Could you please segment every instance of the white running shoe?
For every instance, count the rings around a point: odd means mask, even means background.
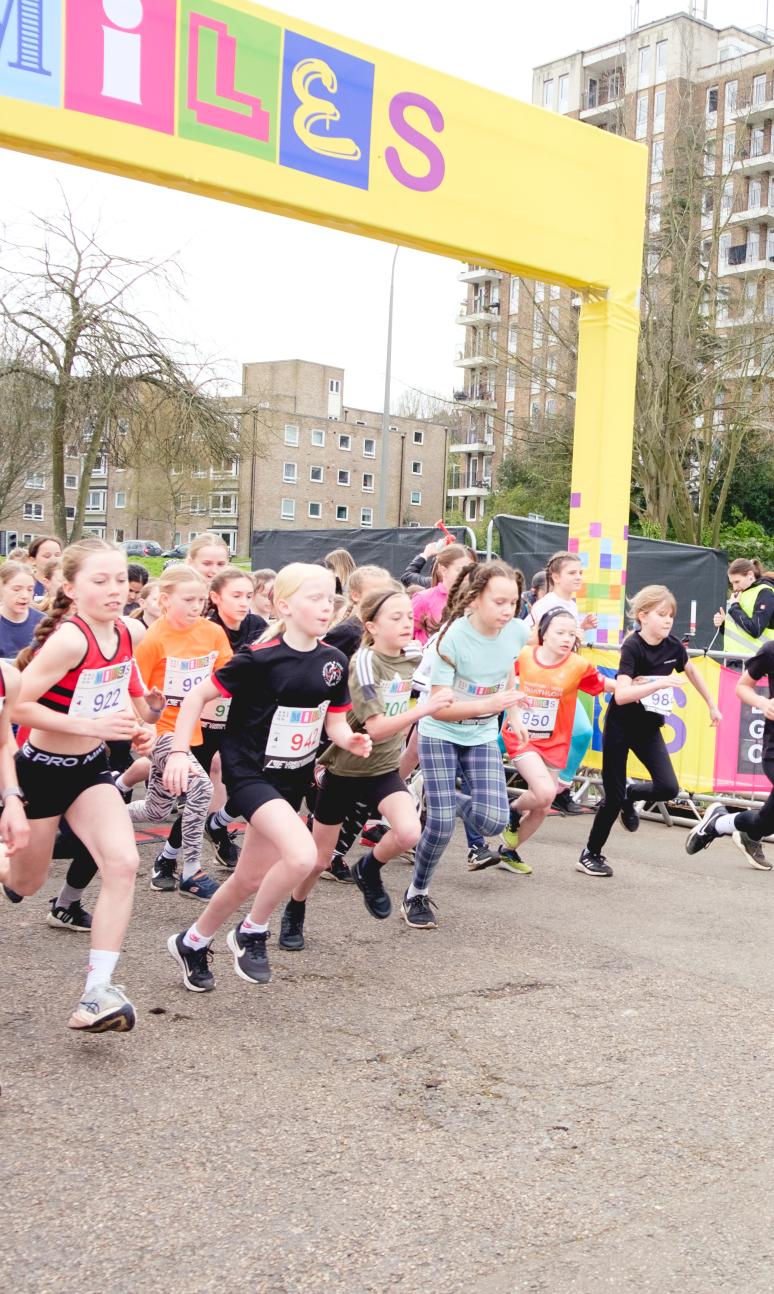
[[[95,986],[84,993],[78,1005],[68,1021],[68,1027],[86,1032],[98,1033],[111,1031],[116,1032],[126,1032],[132,1030],[136,1022],[135,1010],[125,995],[121,987],[108,983],[103,983]]]

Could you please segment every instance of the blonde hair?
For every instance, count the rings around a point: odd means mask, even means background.
[[[280,600],[289,600],[306,581],[319,578],[326,573],[334,580],[334,572],[317,564],[294,562],[280,569],[276,577],[274,591],[274,604],[276,608]],[[287,624],[282,618],[272,622],[256,641],[263,642],[284,634]]]
[[[158,578],[151,578],[146,583],[138,592],[137,597],[139,605],[135,610],[130,613],[129,618],[141,620],[145,611],[145,604],[151,593],[158,589],[160,582]]]
[[[665,585],[654,584],[643,587],[628,603],[629,616],[639,624],[639,616],[655,610],[665,602],[671,606],[673,616],[677,611],[677,604],[674,594]]]
[[[345,593],[350,577],[356,568],[356,564],[349,551],[343,548],[336,548],[324,556],[323,564],[334,573],[341,586],[341,591]]]
[[[167,594],[177,585],[194,582],[206,586],[207,582],[201,574],[192,567],[184,564],[177,564],[164,570],[157,580],[157,585],[161,595]]]
[[[374,565],[366,565],[355,568],[350,577],[348,585],[348,593],[341,619],[346,619],[359,614],[353,596],[354,594],[361,600],[369,585],[389,586],[395,582],[390,572],[384,568]]]
[[[459,543],[453,543],[442,550],[435,558],[432,569],[431,578],[431,587],[435,587],[441,580],[441,571],[445,568],[462,559],[475,560],[475,556],[472,556],[470,549]]]
[[[222,548],[225,553],[230,557],[230,552],[228,546],[221,537],[211,532],[204,532],[191,542],[188,550],[187,559],[189,562],[197,556],[199,552],[208,547],[213,546]]]
[[[3,585],[20,574],[24,575],[34,582],[34,576],[28,564],[20,561],[12,561],[8,560],[0,568],[0,584]]]
[[[33,657],[58,626],[61,621],[73,613],[75,604],[61,586],[55,596],[47,613],[36,627],[33,642],[20,653],[16,661],[16,667],[22,670],[29,664]],[[117,545],[96,537],[89,537],[80,540],[66,547],[61,555],[63,582],[72,583],[79,571],[91,555],[101,552],[122,552]]]
[[[263,568],[250,572],[254,583],[256,593],[260,591],[269,583],[276,579],[277,572],[271,568]]]
[[[26,564],[31,560],[27,548],[23,547],[13,547],[7,555],[7,562],[22,562]]]

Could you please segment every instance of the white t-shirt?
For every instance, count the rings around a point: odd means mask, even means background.
[[[531,606],[530,613],[533,622],[536,626],[545,614],[557,607],[563,608],[575,617],[579,626],[585,614],[580,612],[574,599],[564,599],[551,590]]]

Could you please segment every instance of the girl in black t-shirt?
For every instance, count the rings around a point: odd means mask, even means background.
[[[636,801],[669,801],[680,791],[660,728],[673,709],[675,676],[684,673],[708,706],[712,727],[717,726],[721,718],[702,678],[690,660],[682,643],[671,633],[676,612],[676,601],[670,590],[662,585],[650,585],[641,590],[630,603],[630,614],[639,626],[622,644],[614,695],[610,702],[604,727],[602,776],[604,797],[598,808],[587,844],[575,867],[589,876],[613,876],[601,852],[619,813],[623,827],[632,832],[639,828]],[[630,751],[650,771],[652,782],[632,782],[627,789],[626,768]]]
[[[271,912],[314,870],[317,854],[313,839],[297,814],[310,779],[323,727],[330,742],[364,759],[371,753],[371,738],[352,731],[345,718],[350,707],[346,657],[322,640],[331,617],[335,591],[333,574],[322,567],[293,563],[278,573],[273,600],[280,619],[257,642],[242,648],[225,666],[190,692],[181,706],[164,778],[166,790],[179,795],[186,791],[189,773],[188,743],[204,707],[220,697],[232,700],[220,747],[223,780],[228,793],[227,810],[247,820],[244,846],[235,869],[191,928],[169,938],[168,951],[182,969],[185,987],[203,993],[215,987],[208,963],[208,950],[219,927],[253,895],[251,913],[226,938],[238,976],[253,983],[267,983],[271,977],[266,949]]]

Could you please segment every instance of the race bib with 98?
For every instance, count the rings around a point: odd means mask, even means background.
[[[301,767],[314,759],[320,742],[325,717],[329,704],[326,700],[320,706],[307,709],[278,706],[274,714],[267,740],[264,766],[268,768]]]
[[[167,657],[163,688],[167,705],[180,706],[191,690],[210,676],[213,664],[217,657],[217,653],[214,651],[200,656],[186,659]]]
[[[78,679],[68,710],[68,714],[85,719],[97,719],[104,715],[127,709],[129,702],[129,687],[133,661],[130,659],[119,663],[98,668],[83,670]]]
[[[664,716],[671,714],[674,706],[674,686],[665,686],[657,691],[642,699],[642,704],[645,709],[652,713]],[[648,681],[656,681],[657,676],[652,676]]]
[[[227,720],[231,705],[231,698],[220,696],[207,703],[204,708],[201,715],[201,722],[203,726],[214,728],[224,728]]]

